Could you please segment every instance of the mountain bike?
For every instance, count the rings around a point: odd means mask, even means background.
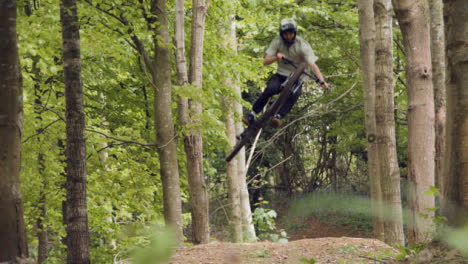
[[[238,142],[233,148],[229,155],[225,159],[227,163],[232,160],[244,145],[246,145],[251,139],[256,137],[260,130],[265,127],[278,112],[286,101],[287,98],[298,91],[302,85],[304,81],[300,78],[302,74],[307,75],[315,81],[319,81],[317,77],[305,71],[306,67],[306,64],[301,64],[298,66],[291,61],[283,57],[283,63],[292,65],[296,70],[282,83],[281,87],[281,91],[279,95],[275,100],[271,102],[264,113],[257,119],[249,124],[247,128],[239,135],[237,137]]]

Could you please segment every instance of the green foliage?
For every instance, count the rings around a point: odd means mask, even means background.
[[[268,239],[274,242],[284,243],[288,242],[286,232],[283,230],[277,230],[275,221],[277,214],[275,210],[265,208],[258,206],[254,211],[252,215],[252,220],[254,225],[258,231],[258,236],[262,239]],[[266,200],[257,205],[265,205],[269,203]]]
[[[316,262],[316,260],[312,258],[308,259],[306,258],[302,258],[300,259],[299,260],[299,261],[304,263],[311,264],[315,264]]]
[[[376,252],[371,252],[367,253],[367,257],[375,259],[381,261],[388,259],[396,259],[398,255],[392,250],[388,249],[383,249],[385,250],[380,250]]]
[[[149,232],[147,236],[148,244],[143,248],[138,248],[134,249],[132,253],[133,259],[132,263],[139,264],[156,263],[167,263],[167,262],[175,249],[176,242],[173,230],[166,230],[158,228],[154,228],[151,230],[146,229],[145,232]]]
[[[317,63],[333,88],[326,95],[313,83],[305,84],[303,95],[285,122],[291,125],[283,137],[274,136],[275,131],[266,129],[259,143],[262,152],[250,167],[249,178],[260,173],[262,179],[254,182],[259,192],[265,192],[266,178],[272,175],[271,167],[290,156],[284,167],[291,184],[287,190],[290,194],[329,188],[333,182],[341,190],[355,189],[366,194],[366,147],[362,105],[362,90],[359,84],[346,96],[331,106],[323,106],[360,82],[357,14],[354,1],[346,0],[335,3],[315,0],[293,1],[237,0],[233,1],[212,1],[206,20],[204,51],[203,90],[195,90],[192,85],[177,86],[176,70],[172,70],[173,90],[173,118],[177,125],[177,96],[185,97],[203,104],[200,124],[177,129],[178,156],[184,214],[184,226],[189,226],[187,170],[181,135],[189,131],[201,132],[203,137],[204,174],[213,198],[224,194],[226,168],[224,160],[225,151],[229,149],[223,120],[228,109],[221,98],[241,102],[247,110],[275,69],[274,65],[265,67],[261,64],[264,52],[271,39],[278,35],[278,23],[282,18],[293,17],[298,23],[300,36],[309,41],[319,59]],[[131,41],[132,37],[138,37],[150,57],[154,56],[154,27],[158,26],[146,1],[92,1],[78,1],[80,26],[82,73],[86,122],[88,193],[88,214],[92,263],[111,263],[118,253],[121,258],[130,257],[130,250],[136,246],[154,248],[140,251],[142,257],[159,255],[159,241],[147,236],[147,225],[163,220],[162,185],[159,173],[159,157],[154,147],[155,136],[153,100],[155,93],[149,74]],[[65,199],[64,183],[65,179],[65,109],[59,0],[39,1],[25,13],[26,1],[21,1],[17,28],[24,87],[24,123],[22,151],[22,185],[28,241],[33,257],[38,245],[36,234],[41,205],[46,204],[47,211],[43,221],[51,242],[48,263],[64,263],[66,250],[62,243],[65,233],[62,217],[62,203]],[[344,212],[356,226],[367,228],[369,222],[363,201],[351,202],[360,215],[351,218],[347,196],[337,200],[311,200],[317,214],[325,216],[324,208],[334,208],[335,212]],[[276,211],[260,207],[253,214],[255,224],[262,237],[277,242],[287,242],[287,234],[275,227]],[[406,161],[407,128],[405,123],[406,95],[405,87],[398,82],[396,87],[397,131],[400,161]],[[346,175],[333,181],[329,170],[319,171],[331,160],[319,160],[323,150],[350,164]],[[229,32],[228,14],[236,14],[238,49],[234,50],[225,43]],[[190,54],[191,1],[186,1],[186,54]],[[227,83],[227,78],[239,85],[245,94],[241,99]],[[169,1],[169,32],[173,34],[174,13],[173,2]],[[404,68],[401,51],[397,51],[396,69]],[[404,74],[398,74],[404,80]]]
[[[162,190],[159,175],[159,160],[155,149],[127,143],[122,141],[149,143],[153,141],[152,101],[153,91],[139,65],[139,61],[125,40],[101,24],[120,29],[119,24],[87,4],[81,3],[79,9],[82,18],[81,33],[82,76],[85,95],[85,109],[87,128],[88,217],[90,231],[91,258],[93,263],[110,263],[115,255],[141,243],[141,236],[131,237],[121,235],[129,226],[146,224],[162,218]],[[63,83],[61,57],[61,39],[59,17],[59,1],[45,1],[35,7],[29,16],[19,11],[18,27],[24,82],[24,131],[22,175],[26,222],[29,242],[34,256],[38,241],[35,235],[37,231],[36,223],[40,213],[40,200],[45,199],[47,211],[44,223],[52,243],[47,263],[64,263],[65,249],[62,241],[65,236],[65,229],[62,223],[62,203],[64,199],[64,141],[65,137]],[[144,24],[137,23],[139,31],[145,28]],[[42,162],[38,160],[38,153],[43,156]],[[123,9],[131,10],[123,5]]]
[[[426,247],[427,247],[427,244],[421,243],[423,244],[414,245],[408,246],[410,247],[400,246],[398,248],[399,254],[398,254],[394,257],[398,260],[403,260],[407,259],[411,256],[415,256],[416,255],[420,252]]]
[[[431,219],[436,228],[437,233],[437,229],[441,228],[445,227],[444,226],[447,222],[447,218],[438,214],[438,211],[439,207],[435,206],[437,207],[430,208],[426,208],[426,211],[432,215],[432,219]],[[424,195],[428,195],[433,196],[436,200],[438,196],[439,198],[439,193],[438,189],[434,186],[430,186],[430,190],[425,192]],[[422,217],[428,218],[430,214],[422,214]],[[432,238],[433,237],[434,237],[438,234],[433,234]]]
[[[338,252],[342,254],[348,254],[350,253],[359,251],[359,248],[357,246],[353,245],[348,245],[350,246],[345,246],[338,248]]]
[[[458,250],[463,253],[464,257],[468,257],[468,225],[465,225],[464,227],[456,229],[447,228],[444,232],[443,239],[449,246]]]
[[[275,228],[275,224],[274,219],[276,218],[277,214],[274,210],[257,207],[254,212],[253,215],[253,221],[255,225],[260,232],[265,232],[274,231],[276,227]]]
[[[326,193],[316,193],[318,194],[311,195],[294,203],[291,210],[296,216],[303,216],[311,214],[341,213],[350,217],[353,215],[359,215],[370,220],[371,213],[370,209],[371,207],[370,200],[365,197],[361,197],[359,196],[346,194]]]
[[[267,249],[263,249],[256,251],[257,258],[258,257],[262,258],[266,258],[270,257],[269,252],[269,250]]]

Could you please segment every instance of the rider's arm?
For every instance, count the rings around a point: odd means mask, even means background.
[[[266,54],[263,61],[263,65],[268,65],[273,63],[277,61],[278,59],[279,61],[279,57],[276,55],[272,55],[274,56],[267,54]]]
[[[280,46],[281,39],[279,37],[274,39],[273,39],[269,46],[265,52],[266,56],[265,54],[263,62],[264,65],[268,65],[282,59],[281,58],[279,55],[285,56],[280,53],[278,53],[278,50]]]
[[[328,89],[328,85],[324,79],[323,75],[322,75],[320,70],[318,66],[314,63],[312,63],[311,65],[310,63],[310,68],[315,75],[320,81],[320,83],[323,82],[323,84],[321,84],[321,87],[324,89]]]
[[[284,55],[278,52],[278,54],[274,55],[272,55],[266,54],[264,58],[263,56],[263,65],[269,65],[276,61],[281,61],[282,57],[284,57]],[[280,54],[280,56],[277,55]]]

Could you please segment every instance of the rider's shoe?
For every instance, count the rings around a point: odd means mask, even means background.
[[[254,123],[255,121],[255,114],[254,112],[250,112],[250,113],[243,117],[242,120],[243,123],[248,126],[249,125]]]
[[[274,128],[278,128],[280,125],[280,120],[281,116],[278,114],[276,114],[272,119],[270,122],[270,127]]]

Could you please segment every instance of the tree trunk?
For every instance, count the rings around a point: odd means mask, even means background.
[[[376,73],[375,77],[376,93],[376,102],[375,110],[378,153],[381,177],[381,182],[384,205],[384,216],[385,222],[384,226],[385,242],[391,244],[404,245],[404,239],[400,187],[400,175],[399,171],[396,147],[394,110],[393,69],[393,46],[392,23],[392,8],[390,0],[374,0],[374,6],[376,29],[375,60],[375,65]]]
[[[204,244],[209,242],[210,233],[209,232],[209,208],[207,188],[204,177],[203,164],[203,154],[201,128],[197,128],[200,124],[199,116],[202,114],[202,103],[190,100],[189,107],[191,115],[189,120],[195,129],[189,132],[190,134],[184,138],[185,147],[187,158],[187,165],[189,186],[190,198],[192,213],[192,224],[194,235],[193,242],[196,244]],[[189,81],[193,86],[194,89],[202,89],[203,57],[203,49],[205,20],[209,3],[204,0],[193,0],[193,11],[191,41],[191,51]]]
[[[39,151],[37,155],[38,165],[38,174],[42,185],[40,188],[40,192],[39,203],[38,205],[40,213],[37,219],[37,225],[38,233],[37,231],[38,245],[38,258],[37,262],[40,264],[44,262],[47,258],[48,252],[48,232],[44,223],[46,218],[46,191],[47,186],[46,182],[46,178],[44,174],[45,169],[44,158],[44,154],[42,150],[41,144],[41,138],[37,136],[37,144],[39,147]],[[36,130],[36,134],[41,134],[43,129],[42,120],[42,97],[43,91],[41,88],[41,75],[40,70],[41,69],[37,68],[38,57],[34,58],[33,69],[34,76],[33,78],[35,82],[34,87],[34,92],[35,96],[34,103],[35,124]]]
[[[425,194],[434,184],[435,135],[434,124],[434,101],[432,80],[429,17],[428,0],[393,0],[397,18],[401,27],[406,54],[406,73],[408,85],[408,200],[409,213],[408,218],[408,243],[413,244],[426,242],[433,230],[431,221],[433,213],[425,209],[435,207],[434,197]],[[421,217],[420,214],[428,214],[428,218]]]
[[[384,240],[384,225],[382,213],[382,192],[380,182],[380,175],[378,163],[378,155],[376,137],[375,104],[375,36],[376,33],[373,6],[373,1],[365,0],[358,0],[359,16],[360,42],[360,54],[362,66],[363,78],[364,102],[365,119],[367,139],[368,165],[368,171],[370,186],[373,221],[374,237],[382,241]]]
[[[430,0],[431,36],[431,48],[432,68],[434,92],[435,112],[435,126],[436,146],[435,151],[436,181],[439,193],[443,193],[444,162],[445,140],[446,105],[445,72],[445,44],[442,0]]]
[[[245,148],[242,148],[237,155],[238,174],[240,187],[240,195],[241,211],[242,225],[244,237],[244,242],[255,241],[257,240],[255,229],[252,218],[252,212],[250,204],[250,199],[246,177],[247,173],[246,166],[246,157]],[[236,112],[238,116],[242,116],[242,105],[238,102],[234,102]],[[242,133],[243,129],[241,122],[236,122],[236,134],[238,135]],[[235,89],[240,99],[241,91],[240,86],[236,86]]]
[[[241,179],[239,176],[239,163],[237,159],[234,159],[227,163],[227,172],[228,186],[229,202],[231,206],[231,221],[230,225],[232,229],[231,240],[236,243],[242,242],[242,224],[241,201],[241,193],[240,189],[241,185]],[[236,121],[235,114],[236,110],[233,99],[228,98],[224,98],[224,104],[226,107],[226,118],[225,122],[226,126],[226,132],[231,148],[237,143],[236,137],[237,133],[236,128]],[[229,17],[229,30],[225,37],[226,41],[225,45],[233,57],[237,55],[235,15],[230,14]],[[238,85],[236,80],[228,74],[229,77],[225,80],[226,87],[230,87],[235,91]]]
[[[189,186],[189,190],[192,216],[193,242],[197,244],[209,242],[209,221],[207,188],[205,183],[203,169],[202,144],[201,132],[197,133],[192,131],[188,134],[184,135],[184,146],[187,158],[187,165]],[[200,10],[200,3],[193,3],[194,16],[192,20],[192,36],[190,80],[196,89],[201,89],[202,73],[203,35],[197,37],[196,34],[204,34],[204,20],[206,13],[203,6]],[[175,0],[175,7],[176,16],[175,20],[176,66],[178,78],[178,84],[181,86],[188,84],[188,78],[185,53],[184,20],[184,0]],[[189,117],[188,113],[189,103],[187,98],[180,97],[178,103],[178,115],[181,126],[184,127],[191,122],[195,124],[199,121],[193,117]],[[192,112],[193,115],[201,114],[201,104],[195,102],[191,102]]]
[[[22,90],[21,71],[17,43],[16,22],[17,0],[5,0],[0,2],[0,49],[2,53],[0,57],[0,80],[2,80],[0,87],[0,206],[0,262],[14,261],[18,257],[27,257],[28,253],[25,228],[23,218],[23,206],[20,185],[20,148],[22,129]]]
[[[242,229],[241,204],[240,195],[240,181],[238,173],[238,162],[236,158],[227,163],[227,169],[226,169],[228,189],[228,202],[230,206],[230,210],[229,225],[231,229],[231,241],[235,243],[241,243],[243,238]],[[225,118],[226,134],[231,148],[236,144],[237,140],[236,139],[235,114],[235,107],[232,98],[223,97],[223,102],[225,106]],[[232,30],[234,15],[229,15],[230,25],[228,34],[225,34],[225,39],[224,44],[227,50],[230,49],[232,57],[236,55],[235,32],[233,35]],[[224,82],[226,86],[231,88],[234,90],[237,84],[227,72]]]
[[[245,149],[244,147],[237,153],[237,170],[239,181],[241,214],[243,234],[246,241],[256,241],[256,236],[255,229],[252,220],[252,214],[246,177],[247,173],[246,168],[246,156]],[[231,28],[230,32],[232,41],[232,48],[236,55],[237,53],[237,47],[236,24],[235,15],[230,15]],[[237,101],[233,101],[236,115],[238,116],[242,116],[243,112],[241,103]],[[236,131],[235,130],[236,135],[242,134],[243,130],[242,121],[234,119]],[[235,85],[234,88],[235,92],[240,100],[241,96],[241,89],[239,85]]]
[[[447,139],[445,163],[446,182],[443,195],[450,202],[457,206],[456,208],[444,208],[445,214],[449,218],[449,222],[455,224],[463,225],[463,219],[457,218],[463,214],[468,214],[468,107],[468,40],[468,22],[466,18],[468,14],[468,2],[465,0],[445,0],[445,7],[446,50],[447,58],[447,122]]]
[[[37,225],[38,231],[37,235],[38,241],[38,258],[37,263],[40,264],[47,260],[48,254],[48,232],[44,223],[46,218],[46,202],[45,193],[41,190],[39,204],[39,208],[40,214],[37,220]]]
[[[163,194],[165,217],[166,223],[173,225],[176,230],[177,241],[179,245],[183,245],[181,196],[177,156],[177,147],[174,130],[174,124],[172,118],[171,101],[172,103],[171,92],[172,91],[171,80],[170,41],[168,29],[166,0],[156,0],[152,5],[152,12],[157,18],[158,25],[156,31],[156,35],[154,39],[155,53],[154,75],[153,80],[155,84],[154,91],[155,96],[154,100],[155,122],[156,137],[158,145],[158,150],[160,162],[160,170],[163,186]]]
[[[66,185],[66,221],[67,225],[66,229],[67,235],[67,264],[86,264],[90,263],[89,250],[89,241],[86,194],[87,189],[86,174],[86,144],[84,135],[85,123],[83,104],[83,93],[81,77],[80,43],[78,13],[77,10],[76,0],[63,0],[61,6],[61,15],[63,46],[63,57],[65,81],[66,113],[66,155],[67,161],[66,172],[67,176]]]
[[[188,82],[187,64],[186,60],[185,47],[185,34],[184,25],[185,21],[184,14],[184,0],[175,0],[175,29],[174,38],[176,47],[175,51],[176,63],[177,77],[179,86],[185,86]],[[188,116],[187,112],[188,106],[188,102],[187,98],[178,97],[178,115],[180,124],[183,128],[187,125],[188,121]]]
[[[231,229],[231,242],[238,243],[242,242],[242,223],[240,203],[240,180],[238,176],[238,165],[237,159],[234,159],[227,163],[226,174],[227,174],[228,194],[228,199],[230,206],[230,214],[229,225]],[[226,124],[226,132],[231,148],[236,144],[236,130],[234,122],[233,108],[232,100],[225,99],[226,113],[225,126]],[[232,87],[232,81],[229,85]]]

